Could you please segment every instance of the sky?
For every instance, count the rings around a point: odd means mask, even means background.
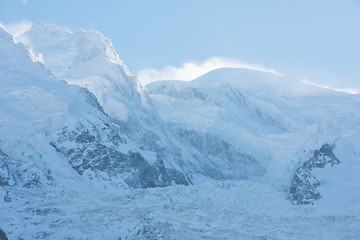
[[[188,80],[215,68],[222,67],[236,67],[251,66],[275,71],[284,75],[335,88],[360,89],[360,0],[306,0],[298,1],[276,0],[254,0],[250,1],[234,0],[107,0],[100,1],[77,0],[0,0],[0,24],[6,27],[16,34],[34,24],[54,24],[74,30],[78,28],[88,29],[96,29],[112,40],[115,49],[120,57],[132,72],[138,73],[140,77],[147,78],[168,78]]]

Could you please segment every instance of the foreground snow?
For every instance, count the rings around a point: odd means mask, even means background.
[[[319,203],[308,206],[293,206],[287,199],[286,189],[278,186],[242,181],[213,181],[192,186],[175,186],[163,188],[140,190],[123,190],[115,192],[103,191],[98,192],[57,190],[51,189],[33,189],[11,188],[9,195],[12,200],[10,203],[0,202],[3,211],[0,217],[3,229],[8,233],[10,239],[28,239],[32,238],[63,239],[325,239],[358,239],[360,235],[360,201],[355,202],[350,205],[333,208],[327,207]]]

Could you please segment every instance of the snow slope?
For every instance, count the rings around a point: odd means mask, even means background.
[[[66,80],[69,83],[73,83],[90,90],[98,99],[100,103],[104,108],[105,112],[112,117],[118,118],[122,120],[127,120],[129,110],[127,105],[131,104],[136,105],[141,100],[139,95],[135,91],[141,91],[140,87],[137,89],[137,82],[126,67],[119,58],[113,48],[110,40],[97,31],[87,31],[79,29],[74,32],[52,25],[34,25],[30,30],[18,37],[18,40],[30,46],[35,55],[41,56],[46,67],[52,71],[56,77]],[[121,102],[128,101],[125,103]]]
[[[324,89],[279,75],[246,69],[218,69],[190,82],[174,81],[155,82],[143,87],[121,61],[111,45],[111,41],[96,31],[77,30],[73,32],[56,26],[36,25],[14,41],[13,37],[0,28],[0,227],[12,239],[271,239],[359,239],[360,233],[360,159],[359,148],[360,96]],[[298,205],[290,188],[304,195],[310,192],[319,193],[320,199],[302,197],[311,205]],[[333,165],[331,159],[338,159],[340,163]],[[313,166],[304,169],[310,162]]]
[[[154,104],[162,119],[171,125],[177,127],[213,133],[235,146],[240,146],[257,159],[266,169],[266,181],[288,185],[297,167],[309,158],[314,150],[318,149],[325,143],[332,143],[358,129],[360,116],[358,110],[360,95],[353,95],[321,88],[271,73],[257,71],[246,69],[219,69],[208,73],[190,82],[174,81],[163,81],[151,83],[147,86]]]
[[[218,179],[230,178],[232,179],[247,178],[253,175],[262,175],[265,169],[256,161],[254,157],[248,154],[242,149],[231,145],[214,135],[205,134],[202,132],[174,131],[163,124],[162,120],[158,116],[157,111],[153,106],[146,89],[144,89],[135,77],[131,75],[127,69],[119,59],[112,46],[111,41],[98,32],[79,29],[73,32],[50,25],[36,25],[17,39],[30,46],[35,55],[42,56],[45,66],[52,71],[59,78],[63,79],[70,84],[75,84],[87,89],[95,95],[105,112],[121,129],[130,139],[136,142],[143,148],[154,152],[161,157],[165,165],[183,172],[192,181],[205,176]]]
[[[49,186],[60,187],[84,185],[97,184],[99,188],[108,187],[122,188],[130,186],[135,187],[162,186],[169,185],[173,182],[183,184],[189,184],[182,173],[164,166],[163,160],[154,152],[144,149],[137,143],[128,138],[121,128],[109,118],[93,94],[86,89],[56,79],[41,63],[32,61],[26,48],[22,43],[15,44],[13,38],[1,29],[1,68],[0,99],[1,103],[0,114],[0,148],[4,162],[2,166],[4,182],[15,182],[11,185],[27,187],[40,187]]]

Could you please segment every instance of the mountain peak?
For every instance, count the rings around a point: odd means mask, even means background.
[[[92,73],[100,73],[106,64],[111,63],[120,66],[126,75],[131,75],[131,73],[119,58],[113,47],[111,40],[109,39],[99,32],[94,30],[90,30],[78,29],[73,32],[66,28],[62,28],[55,25],[34,25],[31,29],[20,36],[17,39],[27,45],[30,46],[36,55],[42,55],[44,60],[44,64],[55,73],[56,76],[61,77],[65,77],[68,75],[82,75]]]
[[[119,58],[113,47],[112,42],[100,32],[93,30],[78,29],[73,32],[67,29],[52,25],[34,25],[31,29],[20,36],[17,39],[31,48],[35,55],[41,57],[45,66],[53,72],[55,76],[66,81],[68,83],[77,85],[86,88],[94,94],[103,106],[106,113],[118,119],[126,119],[127,113],[130,110],[122,105],[124,101],[137,102],[141,102],[141,98],[138,92],[142,93],[137,87],[138,83],[137,80]]]
[[[301,81],[297,79],[286,77],[276,73],[245,68],[220,68],[209,72],[193,80],[192,82],[198,85],[209,86],[217,86],[227,84],[241,89],[249,94],[255,94],[253,93],[269,96],[286,96],[290,97],[297,96],[308,96],[326,93],[331,91],[331,90],[315,86]]]

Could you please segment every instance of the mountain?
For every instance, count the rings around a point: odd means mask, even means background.
[[[184,129],[188,132],[205,132],[209,135],[215,135],[222,139],[230,145],[240,148],[248,155],[253,157],[265,169],[258,181],[289,186],[289,198],[295,204],[306,204],[313,203],[318,200],[335,203],[339,201],[350,204],[358,198],[351,192],[358,192],[357,178],[355,173],[359,165],[357,145],[358,140],[353,140],[359,135],[359,94],[354,95],[319,87],[272,73],[243,69],[217,69],[189,82],[181,81],[162,81],[151,83],[146,86],[149,90],[150,96],[162,119],[177,131]],[[326,189],[327,199],[322,199],[322,188]],[[330,160],[322,160],[323,164],[315,164],[315,159],[326,159]],[[352,156],[348,156],[350,152],[354,152]],[[338,192],[343,192],[339,197]],[[345,175],[346,171],[350,179]],[[348,157],[338,157],[344,155]],[[193,142],[202,142],[198,140]]]
[[[356,110],[359,103],[359,95],[352,95],[310,85],[297,80],[288,78],[271,73],[244,69],[217,69],[189,82],[181,81],[162,81],[151,83],[147,85],[152,100],[162,119],[175,128],[192,129],[214,134],[234,146],[240,147],[259,162],[266,169],[265,178],[273,183],[289,185],[298,165],[308,159],[314,151],[326,143],[332,144],[338,139],[358,129],[359,114]]]
[[[5,160],[2,165],[4,175],[1,177],[7,186],[11,183],[27,187],[59,186],[75,185],[79,182],[86,182],[92,179],[100,181],[100,185],[144,187],[169,185],[172,181],[183,184],[188,184],[184,175],[174,169],[169,169],[165,167],[162,159],[153,152],[142,149],[140,145],[129,139],[120,126],[109,117],[94,95],[86,89],[75,85],[70,85],[65,82],[55,78],[41,63],[32,61],[26,48],[22,43],[15,44],[11,36],[2,30],[1,35],[2,76],[1,89],[1,156]],[[74,183],[67,183],[70,179]],[[142,155],[146,155],[146,161]]]
[[[227,239],[310,239],[355,239],[359,236],[360,214],[359,176],[360,158],[359,140],[360,96],[326,89],[276,74],[248,69],[217,69],[189,82],[181,81],[160,81],[143,86],[118,57],[109,39],[97,31],[69,30],[51,25],[34,25],[31,29],[15,39],[0,27],[0,213],[0,233],[2,238],[35,239]]]
[[[181,182],[186,183],[195,181],[199,178],[208,177],[218,179],[232,179],[247,178],[253,175],[262,175],[265,169],[251,156],[238,147],[230,145],[218,136],[199,132],[176,131],[164,125],[152,103],[147,91],[135,77],[131,75],[114,50],[110,40],[97,31],[86,31],[79,29],[73,32],[50,25],[35,25],[27,32],[21,35],[18,39],[30,46],[35,55],[40,56],[44,61],[45,66],[53,71],[54,75],[70,84],[75,84],[85,88],[95,95],[105,112],[113,122],[120,126],[122,132],[126,134],[130,139],[139,144],[141,148],[151,151],[167,166],[177,169],[185,175],[187,180]],[[193,143],[201,141],[201,145]],[[231,170],[224,171],[224,167]]]

